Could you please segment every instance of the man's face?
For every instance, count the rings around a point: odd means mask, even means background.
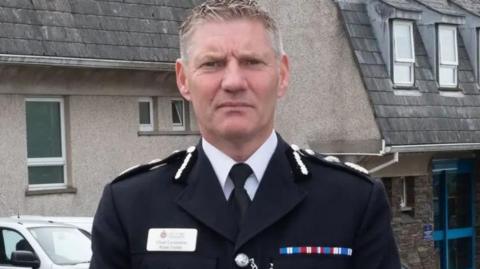
[[[269,135],[273,127],[274,114],[277,98],[282,97],[285,93],[288,83],[288,60],[286,55],[278,57],[273,50],[271,38],[262,23],[254,20],[239,19],[225,22],[205,22],[195,27],[194,31],[191,35],[186,57],[186,61],[178,60],[176,67],[178,88],[183,97],[192,103],[201,133],[209,142],[213,142],[217,139],[233,140],[238,139],[251,139]]]

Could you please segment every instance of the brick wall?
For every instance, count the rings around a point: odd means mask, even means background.
[[[410,269],[432,269],[439,268],[439,255],[435,250],[433,241],[423,239],[423,230],[425,224],[433,224],[432,191],[432,179],[428,176],[419,176],[409,179],[414,181],[414,186],[412,210],[403,212],[400,209],[401,196],[403,192],[403,187],[401,178],[387,178],[383,180],[390,199],[392,210],[392,225],[401,257],[402,263]]]

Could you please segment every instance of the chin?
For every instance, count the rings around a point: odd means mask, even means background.
[[[234,129],[230,129],[223,132],[225,137],[236,138],[240,138],[250,136],[251,132],[250,132],[245,129],[236,129],[232,128]]]
[[[231,139],[237,139],[242,138],[249,137],[254,133],[251,127],[249,126],[242,125],[238,124],[239,125],[231,125],[224,127],[222,131],[221,132],[225,138],[226,137],[227,137]]]

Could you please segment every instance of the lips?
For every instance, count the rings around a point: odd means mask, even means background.
[[[219,108],[239,108],[250,107],[254,107],[248,103],[244,102],[223,102],[216,107]]]

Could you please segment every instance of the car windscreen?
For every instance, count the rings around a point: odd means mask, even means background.
[[[91,242],[89,237],[88,237],[77,228],[63,227],[38,227],[36,228],[30,228],[29,230],[45,252],[54,263],[58,265],[72,265],[82,263],[89,263],[92,254],[91,249]]]

